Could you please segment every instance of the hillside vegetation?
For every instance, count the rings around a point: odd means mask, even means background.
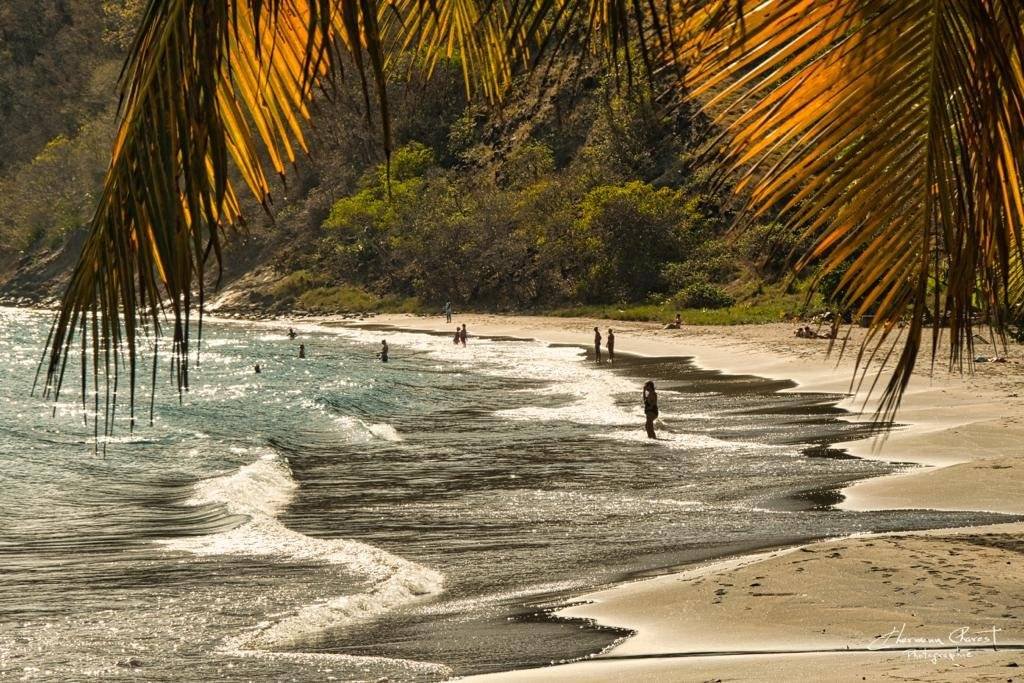
[[[776,320],[802,306],[800,284],[785,290],[785,263],[796,237],[768,221],[734,238],[726,234],[733,217],[719,194],[710,194],[698,153],[713,132],[690,108],[653,106],[646,83],[623,91],[566,57],[556,76],[525,78],[500,108],[466,104],[458,62],[442,63],[429,79],[415,75],[392,85],[396,145],[389,184],[375,126],[368,124],[357,84],[344,83],[320,101],[310,139],[313,156],[300,159],[288,185],[279,185],[269,214],[254,204],[245,208],[249,226],[232,239],[222,284],[233,290],[229,306],[258,314],[302,310],[316,313],[377,310],[437,311],[446,299],[461,309],[528,310],[661,320],[682,309],[692,321],[737,322]],[[15,0],[0,7],[0,272],[6,295],[42,299],[58,293],[102,181],[115,117],[114,85],[140,2],[30,2]]]

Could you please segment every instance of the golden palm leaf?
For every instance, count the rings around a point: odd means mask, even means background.
[[[538,7],[496,0],[150,0],[122,76],[120,121],[110,165],[89,234],[56,316],[41,366],[46,368],[45,394],[58,399],[76,334],[82,342],[81,400],[86,401],[89,351],[97,414],[100,376],[106,379],[106,429],[111,428],[121,366],[119,351],[127,348],[131,420],[134,427],[137,357],[144,339],[157,340],[165,316],[172,320],[171,357],[180,392],[189,388],[190,316],[198,297],[201,330],[206,261],[212,254],[219,265],[224,232],[241,221],[240,205],[228,171],[233,167],[256,198],[266,206],[271,197],[264,160],[280,175],[306,145],[302,131],[315,87],[332,73],[344,52],[355,65],[369,115],[373,95],[380,110],[383,152],[390,158],[390,120],[385,80],[397,52],[416,51],[427,70],[442,56],[459,55],[466,73],[466,88],[495,100],[511,80],[515,60],[525,65],[559,23],[561,1]],[[617,41],[632,35],[621,26],[629,0],[576,0],[592,14],[590,29],[599,32],[613,22]],[[153,340],[153,381],[155,385],[157,346]]]
[[[726,128],[727,159],[740,175],[752,215],[783,208],[814,242],[804,262],[821,262],[825,273],[850,263],[842,282],[843,304],[875,315],[870,341],[881,343],[898,333],[902,316],[910,321],[897,371],[887,388],[884,406],[894,408],[909,378],[922,336],[931,280],[932,313],[951,318],[952,363],[971,347],[972,302],[979,293],[983,308],[994,316],[1019,297],[1022,208],[1020,154],[1024,140],[1021,7],[1011,0],[766,0],[756,5],[728,0],[656,3],[622,0],[271,0],[151,0],[124,74],[121,122],[105,186],[86,243],[47,344],[47,391],[58,394],[76,333],[81,337],[83,357],[91,339],[93,377],[113,377],[116,399],[119,346],[128,349],[131,401],[134,407],[136,359],[143,328],[156,329],[167,312],[173,320],[172,357],[180,388],[187,388],[193,289],[202,301],[206,257],[219,257],[224,230],[240,221],[239,203],[228,176],[231,164],[261,203],[270,200],[263,159],[279,174],[305,144],[302,133],[314,87],[330,74],[344,51],[355,64],[369,111],[372,91],[378,100],[385,153],[391,144],[385,78],[399,50],[418,50],[428,70],[441,55],[458,54],[466,71],[466,89],[498,98],[516,70],[572,37],[631,71],[635,44],[648,71],[663,63],[692,62],[691,84]]]
[[[858,360],[903,336],[903,347],[879,408],[885,415],[895,411],[916,362],[928,311],[949,321],[950,365],[961,365],[964,351],[972,357],[972,326],[979,311],[1000,326],[1007,301],[1020,301],[1019,271],[1024,188],[1024,7],[1011,0],[770,0],[745,7],[738,21],[721,21],[724,2],[709,3],[704,16],[693,17],[684,29],[694,63],[688,78],[724,127],[725,157],[747,197],[749,216],[780,210],[803,231],[811,246],[798,265],[820,262],[822,275],[844,267],[839,305],[859,315],[873,315],[871,328]],[[940,344],[941,326],[932,325],[932,358]]]

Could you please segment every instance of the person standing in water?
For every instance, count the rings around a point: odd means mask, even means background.
[[[444,311],[446,318],[446,322],[449,323],[452,321],[452,306],[450,300],[445,303],[444,307]]]
[[[289,327],[288,332],[288,336],[290,339],[294,339],[297,337],[297,333],[295,332],[293,328]]]
[[[388,363],[388,358],[389,348],[386,340],[382,340],[381,345],[381,350],[379,354],[378,353],[381,362]]]
[[[459,330],[459,335],[462,346],[465,347],[467,343],[467,335],[468,337],[466,325],[467,324],[463,323],[460,332]]]
[[[461,340],[461,329],[457,326],[454,334],[453,341],[453,345],[459,345]]]
[[[607,335],[606,347],[608,352],[609,362],[614,362],[614,350],[615,338],[613,330],[609,327]]]
[[[299,349],[299,354],[298,354],[300,359],[305,359],[306,357],[305,348],[304,344],[300,344]]]
[[[595,359],[597,363],[601,363],[601,344],[602,338],[600,333],[598,327],[594,326],[594,337]]]
[[[643,388],[643,403],[646,420],[646,430],[648,438],[653,439],[657,439],[654,428],[654,421],[658,418],[659,414],[657,402],[657,395],[654,383],[653,381],[647,381]]]
[[[255,364],[254,369],[255,374],[261,374],[261,367],[259,363]]]

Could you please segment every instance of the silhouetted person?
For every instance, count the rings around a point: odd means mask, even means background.
[[[610,362],[614,362],[614,350],[615,338],[613,330],[609,327],[607,335],[606,346]]]
[[[598,327],[594,326],[594,338],[595,358],[596,362],[601,363],[601,344],[602,338],[600,333]]]
[[[453,344],[459,345],[461,341],[461,330],[457,325],[454,335],[453,340]]]
[[[452,321],[452,306],[450,300],[446,302],[444,308],[444,312],[446,316],[446,322],[449,323]]]
[[[381,345],[381,350],[379,354],[378,354],[381,361],[385,363],[388,362],[388,358],[389,348],[386,340],[382,340]]]
[[[260,374],[261,372],[261,368],[259,363],[258,363],[254,366],[254,370],[255,374]]]
[[[299,349],[299,358],[302,359],[306,358],[305,348],[304,344],[300,344]]]
[[[293,328],[289,327],[288,332],[288,336],[290,339],[294,339],[297,337],[297,333],[295,332]]]
[[[657,439],[654,428],[654,421],[658,418],[659,414],[657,402],[657,395],[653,381],[647,381],[643,388],[643,403],[646,420],[646,431],[649,439]]]
[[[466,347],[467,341],[467,335],[468,337],[466,325],[464,322],[459,332],[460,339],[462,346]]]

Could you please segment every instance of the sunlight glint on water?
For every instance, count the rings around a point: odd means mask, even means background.
[[[618,634],[532,617],[540,607],[632,574],[750,548],[857,531],[948,525],[980,520],[979,515],[903,512],[856,514],[817,508],[796,494],[894,470],[884,463],[810,456],[809,448],[862,434],[831,406],[836,397],[774,392],[786,384],[696,370],[683,359],[622,359],[614,370],[587,362],[580,349],[472,338],[468,348],[454,347],[446,337],[388,331],[391,363],[375,362],[381,331],[304,328],[302,339],[290,341],[281,326],[234,323],[207,323],[200,369],[182,407],[162,367],[154,426],[127,432],[127,405],[119,406],[115,434],[98,453],[76,397],[65,393],[57,409],[28,395],[49,318],[46,314],[0,308],[0,357],[4,363],[0,405],[0,677],[61,678],[145,675],[147,680],[244,680],[256,678],[437,680],[447,676],[536,665],[585,655],[607,646]],[[644,438],[638,391],[646,378],[659,380],[662,414],[658,443]],[[298,342],[306,343],[308,359],[297,359]]]

